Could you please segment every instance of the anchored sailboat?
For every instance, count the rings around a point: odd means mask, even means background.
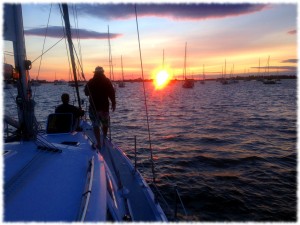
[[[124,76],[123,68],[123,64],[122,55],[121,57],[121,63],[122,75],[122,79],[118,84],[119,87],[124,88],[125,87]]]
[[[5,25],[11,33],[5,33],[5,39],[14,42],[15,68],[18,68],[19,74],[17,103],[18,107],[20,135],[19,141],[4,144],[4,198],[3,205],[5,222],[19,221],[55,222],[60,221],[68,222],[79,221],[167,221],[165,214],[156,200],[149,186],[120,148],[114,145],[108,138],[104,138],[105,145],[100,151],[92,150],[91,146],[95,139],[93,135],[92,127],[85,119],[80,118],[80,130],[73,126],[73,119],[71,113],[50,114],[48,118],[46,132],[38,132],[34,111],[34,104],[30,93],[29,70],[32,64],[26,57],[21,5],[11,4],[5,4],[4,11],[5,15],[4,19]],[[68,8],[66,4],[61,5],[66,28],[66,32],[70,54],[79,109],[81,104],[76,73],[76,68],[73,51],[73,47],[69,19]]]
[[[225,85],[229,83],[228,82],[226,78],[226,58],[225,61],[225,66],[224,73],[222,70],[222,73],[221,84]]]
[[[182,87],[185,88],[193,88],[194,86],[194,80],[192,79],[188,79],[186,75],[186,59],[187,47],[187,43],[185,43],[185,50],[184,65],[184,74],[183,72],[184,79]]]
[[[202,77],[201,84],[205,84],[205,79],[204,68],[204,64],[203,66],[203,72]]]
[[[263,79],[263,83],[266,84],[276,84],[277,83],[276,80],[273,79],[269,77],[269,66],[270,56],[268,57],[267,66],[267,78],[265,79]]]

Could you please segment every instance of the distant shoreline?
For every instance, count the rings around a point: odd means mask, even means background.
[[[227,78],[215,78],[203,79],[206,81],[219,81],[223,79],[227,79],[228,80],[232,79],[242,81],[258,80],[265,79],[297,79],[297,76],[295,75],[271,75],[269,76],[239,76]],[[128,83],[139,82],[143,82],[143,80],[142,78],[138,78],[136,79],[125,79],[124,82],[130,82]],[[38,82],[43,83],[54,83],[54,81],[41,80],[37,80]],[[181,82],[184,80],[180,79],[174,79],[170,81],[173,82]],[[144,79],[145,82],[153,82],[153,79]],[[202,79],[191,79],[194,80],[195,82],[199,81],[202,81]],[[115,80],[112,82],[121,82],[121,80]],[[70,82],[70,81],[66,83],[69,84]],[[71,83],[73,82],[72,80]]]

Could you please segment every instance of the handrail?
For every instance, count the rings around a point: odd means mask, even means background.
[[[112,148],[110,149],[108,149],[108,155],[112,164],[112,167],[116,175],[118,182],[118,188],[119,190],[123,188],[122,179],[121,181],[120,173],[116,166],[114,158],[112,155],[111,150],[115,148],[114,147],[112,143],[110,142],[112,144]],[[104,136],[103,142],[105,143],[105,138]]]
[[[176,191],[175,196],[176,194],[175,199],[175,208],[174,219],[177,219],[177,199],[179,199],[184,212],[185,216],[187,216],[187,213],[182,200],[177,188],[177,184],[175,187],[175,193]]]
[[[89,202],[92,189],[93,180],[94,174],[94,155],[90,161],[89,161],[90,163],[88,173],[88,178],[86,179],[89,179],[88,183],[88,187],[84,194],[82,195],[85,196],[85,200],[83,208],[82,213],[80,216],[80,220],[82,223],[85,219]]]

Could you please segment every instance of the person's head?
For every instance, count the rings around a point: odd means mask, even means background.
[[[94,75],[104,75],[104,69],[102,67],[98,66],[95,68]]]
[[[65,93],[64,92],[61,96],[61,101],[62,99],[63,104],[68,104],[69,102],[69,94]]]

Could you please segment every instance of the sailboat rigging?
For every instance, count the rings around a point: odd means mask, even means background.
[[[36,133],[36,125],[35,121],[34,110],[35,104],[32,99],[32,90],[30,84],[29,70],[31,69],[31,61],[27,60],[26,55],[25,42],[22,31],[22,27],[23,21],[22,17],[14,17],[14,14],[22,15],[22,9],[14,5],[10,7],[6,5],[4,6],[6,17],[4,23],[5,30],[4,35],[4,39],[8,41],[12,41],[14,53],[15,69],[18,74],[19,79],[17,82],[17,86],[18,94],[16,98],[17,107],[18,111],[18,116],[20,131],[22,138],[26,140],[30,140],[35,139]],[[19,40],[18,42],[15,40]]]
[[[70,24],[68,8],[66,4],[62,4],[63,16],[65,22],[66,34],[68,42],[69,47],[69,51],[71,59],[72,70],[74,79],[76,92],[77,96],[78,104],[80,109],[82,108],[81,105],[79,90],[78,86],[77,73],[75,62],[75,58],[74,56],[72,39],[71,32],[71,28]]]
[[[164,48],[163,51],[163,57],[162,68],[164,71]]]
[[[186,75],[186,61],[187,55],[186,57],[187,53],[187,43],[185,43],[185,50],[184,65],[184,72],[183,70],[184,79],[182,87],[185,88],[193,88],[194,86],[194,80],[192,79],[188,79]]]
[[[203,73],[202,77],[201,84],[205,84],[205,80],[204,67],[204,63],[203,65]]]
[[[124,76],[123,68],[123,64],[122,55],[121,58],[121,63],[122,75],[122,79],[123,80],[119,81],[118,86],[122,88],[125,87]]]
[[[268,56],[267,67],[266,66],[267,73],[266,71],[267,75],[267,78],[265,79],[263,79],[263,83],[266,84],[276,84],[277,83],[276,80],[273,79],[269,77],[269,73],[270,65],[269,67],[270,56]]]
[[[225,60],[225,68],[222,74],[221,83],[221,84],[225,85],[229,83],[228,82],[226,78],[226,58]]]
[[[112,56],[111,49],[110,36],[109,25],[108,27],[108,37],[109,53],[109,60],[110,76],[110,80],[112,80],[113,82],[114,78],[113,67]]]
[[[10,28],[16,28],[9,40],[13,41],[16,59],[16,67],[20,74],[17,103],[22,134],[21,141],[4,144],[4,163],[5,167],[4,176],[4,221],[8,222],[17,221],[45,221],[49,222],[94,221],[167,221],[165,214],[153,195],[152,191],[139,172],[132,164],[121,149],[115,145],[107,138],[103,140],[105,144],[100,151],[92,150],[91,145],[95,140],[90,123],[80,117],[81,130],[77,130],[73,126],[72,113],[54,113],[49,115],[45,132],[38,132],[35,125],[34,108],[29,81],[29,75],[28,71],[31,67],[31,63],[26,58],[21,5],[14,4],[10,5],[6,4],[4,22]],[[67,4],[61,4],[65,24],[69,50],[71,57],[74,80],[77,87],[76,91],[79,108],[81,104],[76,73],[76,66],[70,29],[70,24]],[[13,27],[7,23],[14,21]]]

